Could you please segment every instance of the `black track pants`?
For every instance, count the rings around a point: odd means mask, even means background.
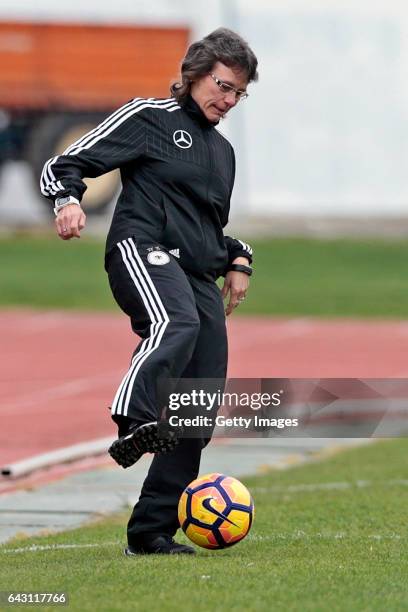
[[[226,378],[227,342],[224,309],[220,291],[216,284],[187,275],[174,258],[158,245],[128,238],[120,243],[109,259],[107,267],[112,292],[118,304],[131,318],[132,328],[142,339],[133,355],[130,367],[120,385],[112,406],[112,417],[119,425],[119,433],[124,434],[128,422],[143,423],[158,419],[160,409],[156,395],[156,383],[159,378]],[[155,455],[142,489],[140,498],[134,509],[128,525],[129,544],[137,544],[144,533],[174,534],[178,527],[177,506],[181,492],[198,474],[202,449],[209,440],[204,438],[183,439],[174,451],[161,455]]]

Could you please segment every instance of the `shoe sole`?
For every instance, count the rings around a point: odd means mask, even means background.
[[[124,468],[129,467],[138,461],[144,453],[163,453],[173,450],[179,441],[177,436],[178,432],[162,426],[156,422],[152,422],[140,426],[132,432],[120,438],[113,443],[108,451],[114,461]]]

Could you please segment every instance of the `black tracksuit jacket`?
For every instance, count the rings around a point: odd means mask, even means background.
[[[123,187],[116,206],[107,239],[106,250],[107,259],[119,240],[132,236],[138,241],[153,241],[175,253],[182,268],[193,275],[212,281],[226,272],[229,263],[238,256],[244,256],[252,263],[252,250],[245,242],[223,235],[223,227],[227,224],[235,171],[235,159],[232,146],[208,120],[191,96],[181,105],[174,99],[146,99],[136,98],[117,110],[98,126],[69,147],[62,155],[52,158],[45,164],[41,180],[41,193],[52,200],[71,194],[80,201],[86,189],[83,177],[95,177],[119,167]]]

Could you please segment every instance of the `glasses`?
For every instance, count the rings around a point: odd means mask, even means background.
[[[228,94],[234,92],[236,97],[238,101],[247,99],[249,94],[245,90],[237,89],[225,82],[216,77],[214,74],[210,74],[211,77],[215,82],[223,94]]]

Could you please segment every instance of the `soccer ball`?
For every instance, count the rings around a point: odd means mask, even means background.
[[[217,473],[210,473],[191,482],[181,495],[178,507],[178,516],[181,527],[191,541],[202,547],[210,549],[222,549],[236,544],[248,534],[254,517],[254,505],[250,494],[246,487],[238,480],[232,477]]]

